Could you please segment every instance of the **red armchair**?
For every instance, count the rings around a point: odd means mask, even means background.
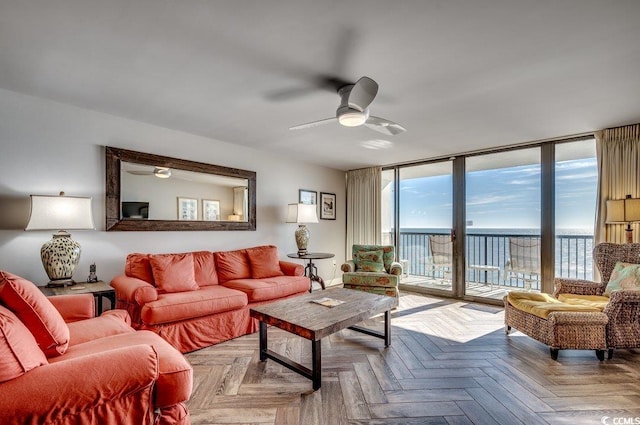
[[[96,318],[93,295],[87,294],[46,298],[32,283],[0,270],[0,424],[79,423],[122,424],[189,424],[189,414],[185,404],[192,391],[192,369],[184,357],[164,340],[152,332],[133,330],[128,313],[122,310],[110,310]]]

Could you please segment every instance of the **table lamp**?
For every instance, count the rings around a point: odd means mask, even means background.
[[[307,248],[310,237],[310,233],[305,224],[312,223],[318,223],[318,220],[316,212],[316,205],[312,204],[288,204],[287,223],[297,223],[299,226],[295,233],[295,237],[299,255],[303,255],[307,254]]]
[[[72,239],[70,234],[65,230],[83,230],[95,228],[92,215],[91,204],[91,198],[85,197],[76,197],[64,196],[64,192],[60,192],[60,196],[51,196],[31,195],[31,211],[29,221],[25,230],[58,230],[50,241],[46,242],[41,249],[41,255],[42,263],[50,280],[47,287],[64,286],[71,285],[75,283],[72,279],[73,273],[79,261],[81,252],[80,244]]]
[[[626,243],[633,243],[633,230],[630,223],[640,221],[640,198],[632,198],[631,195],[627,195],[625,199],[615,200],[606,200],[606,224],[626,224],[627,226],[625,230],[626,234]]]

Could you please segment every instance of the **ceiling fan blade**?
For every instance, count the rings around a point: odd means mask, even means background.
[[[387,135],[393,136],[397,135],[406,131],[406,129],[400,125],[394,122],[381,118],[373,116],[369,116],[369,117],[365,123],[366,126],[374,130]]]
[[[357,81],[351,89],[348,98],[348,106],[359,111],[364,111],[369,106],[376,96],[378,89],[378,84],[371,78],[364,76]]]
[[[127,170],[127,173],[134,175],[152,175],[154,174],[153,171],[132,170],[131,170]]]
[[[317,126],[322,125],[335,121],[337,121],[337,117],[332,117],[325,119],[316,121],[303,124],[294,126],[289,128],[291,130],[296,130],[309,128]]]

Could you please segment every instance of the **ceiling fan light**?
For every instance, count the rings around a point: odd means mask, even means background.
[[[159,178],[167,178],[171,177],[171,170],[170,168],[162,167],[156,167],[154,170],[154,175]]]
[[[354,127],[359,126],[364,124],[368,117],[367,113],[353,110],[353,111],[346,112],[338,116],[338,120],[341,125],[349,127]]]

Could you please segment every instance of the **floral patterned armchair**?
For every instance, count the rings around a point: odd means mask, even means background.
[[[398,285],[399,279],[402,274],[402,268],[401,264],[395,261],[395,248],[391,245],[362,245],[354,244],[352,248],[352,260],[348,261],[340,266],[343,273],[342,280],[345,288],[358,290],[387,296],[398,297]]]

